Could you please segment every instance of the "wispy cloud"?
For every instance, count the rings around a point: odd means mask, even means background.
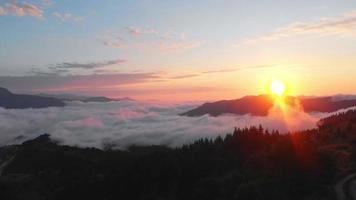
[[[121,41],[123,40],[113,40],[111,41],[103,41],[103,44],[108,47],[119,49],[130,49],[151,50],[157,50],[161,52],[180,52],[191,49],[200,47],[205,43],[201,41],[157,41],[136,43]]]
[[[262,64],[260,65],[241,66],[239,67],[231,68],[213,69],[214,70],[203,71],[195,73],[187,74],[180,75],[167,77],[169,79],[183,79],[194,78],[198,77],[205,76],[222,73],[230,73],[239,71],[244,70],[266,69],[273,68],[281,67],[285,68],[288,68],[303,67],[295,64],[284,65],[274,64]]]
[[[50,0],[42,0],[41,3],[41,7],[49,7],[53,5],[54,3],[54,1]]]
[[[73,22],[80,22],[84,20],[85,18],[81,16],[76,16],[70,13],[66,12],[64,13],[54,12],[53,15],[55,17],[61,21],[64,22],[72,21]]]
[[[79,62],[65,62],[53,65],[50,65],[46,70],[42,70],[37,68],[31,69],[29,72],[34,75],[56,75],[67,74],[71,72],[76,69],[85,70],[94,70],[94,72],[99,68],[103,68],[109,66],[119,65],[127,62],[127,60],[123,59],[118,59],[114,60],[110,60],[101,62],[77,63]]]
[[[181,41],[163,42],[161,42],[157,44],[161,52],[179,52],[195,48],[197,48],[203,45],[205,43],[201,41],[187,41],[181,40]]]
[[[64,69],[56,69],[52,67],[50,67],[49,70],[44,71],[44,70],[37,68],[33,68],[29,70],[29,74],[36,76],[53,76],[57,75],[70,73],[70,70]]]
[[[265,35],[259,37],[246,40],[247,43],[256,43],[262,41],[270,41],[302,35],[315,35],[319,36],[334,35],[355,35],[356,29],[356,10],[349,12],[343,14],[343,15],[332,17],[322,18],[318,20],[311,22],[296,22],[277,29]]]
[[[207,75],[219,73],[229,73],[238,71],[243,70],[248,70],[259,69],[276,67],[280,66],[278,65],[269,65],[265,64],[267,65],[260,65],[244,66],[232,68],[215,69],[213,70],[203,71],[199,73],[192,74],[188,74],[176,76],[168,77],[171,79],[178,79],[193,78],[202,76]],[[287,66],[287,65],[284,67],[293,67],[294,65]]]
[[[180,52],[202,46],[205,42],[201,41],[187,39],[186,33],[180,33],[180,34],[172,32],[161,32],[155,29],[151,28],[142,28],[132,26],[134,27],[127,27],[123,33],[116,34],[111,32],[106,37],[105,39],[101,40],[102,44],[111,48],[126,49],[151,50],[157,50],[161,52]],[[141,36],[139,40],[137,37]]]
[[[43,9],[38,6],[37,5],[26,2],[23,2],[21,3],[17,1],[11,1],[2,6],[0,6],[0,16],[2,16],[10,14],[21,17],[26,16],[30,16],[39,19],[43,19]]]
[[[0,7],[0,16],[6,15],[7,14],[5,9],[2,7]]]
[[[54,67],[58,69],[73,69],[77,68],[82,69],[91,69],[103,67],[110,65],[115,65],[122,64],[127,62],[127,60],[123,59],[119,59],[115,60],[111,60],[102,62],[81,63],[73,62],[65,62],[55,65]]]
[[[170,77],[172,79],[182,79],[196,77],[201,75],[199,74],[188,74],[186,75],[182,75]]]
[[[133,36],[148,35],[158,35],[160,34],[159,31],[156,30],[152,28],[142,28],[134,26],[129,26],[131,27],[127,27],[126,29],[128,33],[129,34]]]
[[[129,49],[150,50],[157,50],[161,52],[180,52],[195,48],[197,48],[203,45],[205,43],[202,41],[187,41],[183,40],[173,41],[161,41],[141,42],[133,43],[135,42],[128,42],[121,40],[112,40],[110,41],[103,41],[102,43],[106,46],[113,48],[124,49]]]
[[[118,49],[125,48],[130,48],[132,47],[137,48],[132,45],[128,45],[127,43],[122,40],[117,38],[118,39],[111,39],[103,41],[102,40],[102,44],[108,47],[115,48],[120,48]]]
[[[102,88],[114,88],[123,85],[143,83],[145,82],[154,81],[161,78],[161,73],[157,72],[153,72],[151,73],[127,73],[105,74],[76,75],[68,75],[46,74],[44,73],[35,75],[21,76],[0,76],[0,85],[9,89],[17,91],[74,91],[72,92],[78,91],[89,90],[93,92]]]
[[[230,68],[228,69],[211,70],[202,72],[202,74],[206,74],[219,73],[233,72],[238,70],[242,68]]]

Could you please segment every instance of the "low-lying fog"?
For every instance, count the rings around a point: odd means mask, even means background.
[[[224,135],[232,132],[234,127],[242,127],[260,124],[269,129],[277,129],[282,132],[313,128],[316,127],[316,123],[319,118],[329,115],[328,113],[315,113],[310,115],[298,110],[290,108],[285,108],[283,113],[278,105],[272,108],[269,115],[265,117],[227,115],[216,117],[207,116],[193,117],[179,116],[178,114],[189,110],[199,105],[196,104],[173,104],[153,103],[129,101],[120,101],[122,102],[100,103],[91,103],[71,102],[65,107],[40,109],[8,110],[0,108],[0,145],[19,143],[45,133],[49,133],[53,139],[59,140],[62,144],[73,145],[84,147],[96,147],[101,148],[106,144],[111,144],[118,148],[123,149],[131,145],[167,145],[173,147],[188,143],[203,137],[213,138],[219,135]]]

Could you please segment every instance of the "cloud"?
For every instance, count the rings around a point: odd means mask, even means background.
[[[188,74],[186,75],[182,75],[170,77],[172,79],[182,79],[196,77],[201,75],[199,74]]]
[[[195,48],[202,46],[205,43],[201,41],[159,41],[143,42],[135,43],[131,42],[127,42],[120,40],[110,40],[108,41],[103,41],[102,44],[109,47],[113,48],[124,49],[128,49],[149,50],[157,50],[161,52],[180,52]]]
[[[41,2],[41,6],[44,7],[49,7],[53,5],[54,3],[54,1],[50,0],[42,0]]]
[[[7,14],[5,9],[2,7],[0,7],[0,16],[6,15]]]
[[[92,69],[99,68],[111,65],[117,65],[122,64],[127,62],[127,60],[122,59],[118,59],[116,60],[112,60],[101,62],[82,63],[72,62],[65,62],[58,64],[54,65],[53,67],[57,69]]]
[[[5,15],[10,14],[21,17],[26,16],[30,16],[39,19],[43,19],[43,9],[36,5],[25,2],[20,3],[16,1],[10,1],[10,2],[5,4],[4,6],[0,6],[0,16],[4,16]]]
[[[126,27],[124,34],[116,34],[110,31],[105,38],[101,40],[102,44],[106,46],[111,48],[126,49],[149,50],[155,50],[161,52],[180,52],[195,48],[202,46],[206,42],[195,40],[188,40],[185,33],[178,34],[173,32],[161,32],[155,29],[150,28],[130,27]],[[141,37],[138,40],[138,36],[148,36],[150,35],[155,37]]]
[[[64,69],[58,69],[51,67],[50,66],[50,71],[44,71],[40,69],[36,68],[33,68],[29,70],[29,74],[37,76],[55,76],[57,75],[70,73],[70,70]]]
[[[157,44],[160,50],[160,51],[165,52],[179,52],[184,51],[202,46],[205,43],[201,41],[174,41],[172,42],[161,42]]]
[[[262,36],[255,38],[249,39],[245,42],[250,43],[256,43],[262,41],[270,41],[302,35],[315,35],[319,36],[334,35],[350,35],[354,36],[356,29],[356,11],[351,11],[339,16],[334,17],[322,18],[316,21],[310,22],[296,22],[283,27],[279,28],[272,32]]]
[[[206,71],[203,71],[199,73],[192,74],[188,74],[176,76],[168,77],[171,79],[181,79],[198,77],[200,76],[213,74],[220,73],[228,73],[237,71],[242,70],[246,70],[261,69],[265,68],[278,67],[278,65],[269,65],[265,64],[267,65],[256,65],[240,67],[232,68],[219,69]],[[296,65],[284,65],[284,67],[293,67]]]
[[[239,68],[233,68],[229,69],[225,69],[215,70],[205,71],[201,73],[205,74],[220,73],[233,72],[239,70]]]
[[[130,48],[130,46],[120,39],[112,39],[110,40],[102,41],[102,44],[108,47],[121,49],[126,48]]]
[[[60,21],[65,22],[71,21],[76,22],[80,22],[84,20],[85,18],[81,16],[76,16],[70,13],[67,12],[63,13],[55,12],[54,11],[53,16],[59,19]]]
[[[226,73],[238,71],[243,70],[248,70],[261,69],[265,69],[277,67],[281,67],[281,65],[275,64],[260,64],[262,65],[257,65],[243,66],[234,68],[230,68],[215,70],[205,71],[201,73],[203,74],[207,74],[222,73]],[[292,65],[291,64],[287,65],[282,65],[284,69],[285,68],[292,68],[297,66],[293,64]]]
[[[215,70],[205,71],[201,73],[203,74],[207,74],[222,73],[226,73],[233,72],[241,70],[245,70],[258,69],[270,68],[274,67],[278,67],[278,65],[271,65],[265,64],[263,65],[255,65],[247,66],[232,68],[223,69]],[[293,65],[287,66],[289,65],[284,65],[284,67],[290,67]]]
[[[120,101],[122,102],[102,103],[87,103],[71,102],[68,106],[61,108],[54,108],[36,109],[35,113],[33,109],[27,109],[21,110],[11,109],[7,110],[0,108],[0,125],[1,129],[0,140],[0,145],[15,143],[19,143],[25,140],[33,138],[44,133],[49,133],[53,139],[59,140],[62,144],[73,145],[84,147],[96,147],[101,148],[106,144],[113,144],[117,148],[124,149],[131,145],[166,145],[174,147],[183,145],[204,137],[210,138],[214,138],[219,135],[223,136],[227,133],[231,133],[234,127],[243,127],[262,124],[265,128],[272,129],[278,129],[283,132],[290,130],[296,130],[312,128],[316,127],[315,121],[319,116],[310,116],[304,113],[297,111],[290,111],[289,118],[292,118],[291,123],[286,124],[284,120],[280,118],[279,108],[274,108],[269,117],[256,117],[248,115],[239,116],[233,115],[228,115],[217,117],[213,117],[206,115],[199,117],[189,117],[177,115],[198,106],[195,104],[169,104],[148,102],[128,101]]]
[[[156,72],[154,73],[126,73],[104,74],[78,75],[60,75],[48,73],[39,74],[35,75],[23,76],[0,76],[0,86],[5,87],[12,90],[24,92],[33,91],[39,92],[50,91],[66,91],[79,92],[85,90],[90,90],[94,92],[103,88],[114,88],[122,85],[143,83],[160,79],[161,77],[160,73]]]
[[[143,28],[132,26],[128,27],[126,29],[128,33],[129,34],[133,36],[148,35],[156,35],[158,36],[160,34],[159,31],[156,30],[152,28]]]
[[[60,91],[87,92],[92,89],[91,93],[100,92],[100,88],[104,88],[107,90],[105,94],[109,94],[115,91],[118,95],[120,92],[124,95],[130,94],[142,94],[147,93],[150,89],[145,89],[145,91],[137,90],[131,91],[119,89],[118,86],[130,84],[135,84],[149,82],[158,82],[191,78],[218,73],[227,73],[235,71],[270,67],[274,67],[277,65],[261,65],[215,70],[199,72],[199,73],[176,75],[169,75],[165,72],[144,72],[120,73],[118,70],[104,67],[124,63],[128,61],[121,59],[99,62],[83,63],[69,62],[65,62],[49,66],[47,70],[34,68],[29,71],[29,75],[25,76],[0,76],[0,86],[8,88],[12,90],[23,92],[34,91],[49,92]],[[72,73],[75,69],[85,70],[84,73]],[[158,93],[160,90],[156,88]],[[210,88],[206,90],[212,90]]]
[[[45,75],[43,76],[50,75],[68,75],[72,73],[72,70],[80,69],[89,71],[92,70],[92,72],[96,73],[96,72],[101,70],[101,73],[105,71],[104,69],[100,69],[108,66],[115,65],[119,65],[127,62],[127,60],[123,59],[118,59],[114,60],[109,60],[101,62],[77,63],[79,62],[65,62],[57,64],[51,65],[45,70],[36,68],[31,69],[29,72],[32,75]],[[107,72],[113,72],[116,70],[110,70],[106,69]]]

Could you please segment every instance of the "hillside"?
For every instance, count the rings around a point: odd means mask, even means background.
[[[36,108],[57,107],[61,107],[66,105],[63,101],[53,98],[49,97],[43,97],[34,95],[14,94],[10,92],[10,91],[4,88],[0,88],[0,107],[2,107],[8,109],[15,109]]]

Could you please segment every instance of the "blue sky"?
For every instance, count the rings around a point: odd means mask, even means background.
[[[183,0],[179,1],[155,0],[108,0],[102,1],[80,0],[42,1],[44,0],[12,1],[0,0],[0,72],[3,77],[24,76],[44,76],[45,73],[62,77],[73,76],[89,76],[100,74],[137,74],[156,73],[157,79],[126,85],[117,84],[103,85],[107,93],[102,89],[92,90],[91,94],[100,93],[113,95],[116,90],[138,90],[127,95],[143,97],[146,93],[141,91],[148,87],[152,93],[175,89],[185,92],[194,88],[207,88],[218,92],[224,97],[240,96],[246,93],[261,93],[261,83],[273,78],[289,79],[294,86],[299,81],[311,83],[315,88],[300,86],[295,89],[296,94],[304,94],[315,93],[322,85],[320,80],[336,81],[340,80],[339,76],[349,76],[339,86],[348,85],[351,80],[350,72],[356,72],[353,67],[356,62],[352,57],[356,49],[355,41],[354,10],[356,10],[356,1],[342,0],[291,1],[273,0],[258,1],[216,0]],[[66,91],[63,85],[56,87],[36,89],[40,90],[52,91],[77,92],[88,93],[89,89],[82,87]],[[319,94],[350,93],[356,92],[353,88],[342,90],[332,89],[328,86]],[[227,81],[230,86],[221,85],[215,76],[200,77],[206,71],[219,71],[219,78]],[[10,87],[15,90],[23,91],[38,90],[19,85],[15,87],[0,79],[0,84]],[[322,76],[318,75],[313,79],[305,75],[319,73],[321,69],[331,71]],[[100,65],[112,61],[125,61],[109,65]],[[315,30],[322,23],[327,35],[321,29]],[[71,68],[63,67],[63,63],[72,64]],[[208,99],[215,95],[201,95]],[[96,66],[89,69],[82,65]],[[261,78],[256,73],[262,74],[266,77]],[[178,77],[188,77],[178,81]],[[341,27],[340,22],[348,24]],[[239,77],[236,83],[233,77]],[[302,23],[302,28],[295,24]]]

